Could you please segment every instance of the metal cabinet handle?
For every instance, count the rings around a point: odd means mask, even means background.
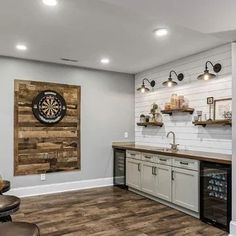
[[[154,167],[154,175],[157,175],[157,167]]]
[[[134,153],[130,153],[131,156],[135,156],[137,154]]]
[[[180,161],[180,164],[184,165],[188,165],[189,163],[188,162],[184,162]]]
[[[174,170],[172,170],[171,173],[171,178],[173,182],[174,180]]]
[[[152,175],[157,175],[156,170],[158,168],[153,166],[152,169]]]
[[[140,173],[141,169],[140,168],[141,164],[142,163],[138,163],[138,170]]]
[[[153,158],[150,156],[144,156],[145,158],[149,159]]]
[[[167,159],[160,158],[160,161],[167,161]]]

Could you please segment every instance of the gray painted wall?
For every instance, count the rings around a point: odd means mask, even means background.
[[[21,60],[10,58],[0,57],[0,99],[1,103],[0,128],[0,173],[3,177],[12,181],[13,187],[21,187],[57,183],[100,178],[112,177],[112,141],[124,141],[124,137],[124,132],[129,132],[129,137],[126,141],[134,141],[134,79],[133,75],[86,69],[60,65]],[[42,182],[39,175],[13,177],[13,116],[14,112],[13,108],[14,100],[14,79],[30,80],[63,83],[75,85],[81,85],[82,94],[81,109],[81,171],[46,174],[46,181]]]

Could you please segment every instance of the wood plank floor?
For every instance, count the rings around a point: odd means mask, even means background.
[[[165,236],[223,236],[228,234],[216,228],[203,223],[199,220],[173,209],[125,190],[113,187],[106,187],[79,191],[33,197],[22,199],[21,209],[13,217],[13,221],[26,221],[36,223],[40,228],[42,236],[84,236],[88,235],[97,236]]]

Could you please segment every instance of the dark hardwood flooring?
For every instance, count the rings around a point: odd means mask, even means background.
[[[216,228],[203,223],[197,219],[158,203],[128,191],[112,187],[106,187],[100,188],[71,192],[33,197],[23,198],[20,211],[13,216],[13,221],[25,221],[38,224],[40,228],[42,236],[83,236],[87,235],[98,236],[183,236],[223,236],[228,234]]]

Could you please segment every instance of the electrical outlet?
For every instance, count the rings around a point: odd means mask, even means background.
[[[41,181],[45,181],[46,179],[46,174],[41,174]]]
[[[124,134],[124,138],[128,138],[128,132],[125,132]]]

